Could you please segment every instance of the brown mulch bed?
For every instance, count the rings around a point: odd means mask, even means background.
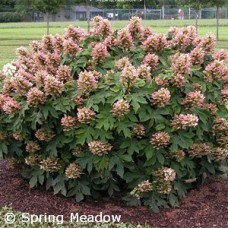
[[[66,219],[70,213],[89,214],[98,215],[101,211],[104,214],[121,214],[121,222],[137,223],[145,224],[145,221],[153,227],[179,227],[183,228],[196,227],[204,227],[206,228],[219,227],[223,228],[228,227],[228,178],[216,177],[210,178],[207,183],[194,190],[190,191],[184,199],[179,207],[172,209],[164,209],[159,213],[155,214],[152,211],[145,207],[141,207],[137,208],[133,207],[126,207],[120,199],[116,199],[104,198],[96,201],[94,200],[88,200],[81,203],[76,203],[73,198],[65,198],[59,195],[53,195],[52,191],[47,192],[43,189],[36,189],[30,190],[27,181],[23,179],[17,170],[9,169],[5,161],[0,160],[0,208],[6,205],[11,205],[13,209],[34,214],[48,214],[59,215],[63,214]]]

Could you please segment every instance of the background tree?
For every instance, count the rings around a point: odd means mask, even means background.
[[[221,7],[222,7],[226,4],[228,4],[228,0],[210,0],[210,3],[211,5],[216,7],[216,37],[218,41],[219,39],[219,25],[220,11]]]
[[[15,10],[25,16],[26,15],[31,15],[32,11],[34,10],[34,8],[32,4],[31,0],[16,0],[15,3]]]
[[[9,12],[12,11],[10,12],[14,11],[15,1],[16,0],[0,0],[0,12],[5,12],[5,11]]]
[[[65,1],[63,0],[32,0],[32,4],[34,8],[43,13],[46,14],[47,20],[47,34],[49,34],[49,18],[50,14],[54,14],[58,13],[60,9],[64,7]]]
[[[194,9],[195,13],[195,26],[198,33],[198,25],[199,13],[201,8],[207,6],[210,2],[210,0],[176,0],[177,5],[178,5],[182,7],[189,7]],[[214,0],[216,1],[218,0]]]

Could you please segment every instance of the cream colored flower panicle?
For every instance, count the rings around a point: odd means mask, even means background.
[[[61,167],[62,165],[60,163],[60,159],[56,157],[49,157],[41,161],[40,162],[40,169],[45,171],[48,172],[53,172],[58,171]]]
[[[67,177],[70,179],[75,179],[80,178],[81,174],[82,176],[82,171],[80,167],[74,163],[72,163],[68,165],[65,171],[66,178]]]
[[[133,196],[139,199],[143,197],[143,193],[144,194],[148,192],[151,192],[153,189],[152,183],[148,180],[147,180],[145,181],[144,181],[138,184],[138,185],[129,193]]]
[[[91,152],[92,153],[95,155],[101,156],[105,154],[108,154],[109,150],[110,152],[112,148],[112,145],[109,143],[105,143],[99,140],[96,140],[92,141],[88,144],[89,148],[89,149]]]
[[[126,101],[122,99],[118,101],[116,101],[113,105],[112,112],[114,116],[119,117],[126,116],[124,115],[128,114],[130,110],[130,106],[127,101]]]
[[[16,71],[16,66],[10,63],[8,63],[4,65],[3,68],[3,73],[6,77],[10,77],[14,75]]]

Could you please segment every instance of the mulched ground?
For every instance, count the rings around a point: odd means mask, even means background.
[[[9,169],[5,161],[0,160],[0,208],[6,205],[11,205],[13,209],[34,214],[48,214],[59,215],[63,214],[66,219],[70,213],[89,214],[98,215],[101,211],[104,214],[122,214],[121,222],[140,223],[145,225],[145,221],[153,227],[182,227],[180,228],[201,227],[209,228],[216,227],[223,228],[228,227],[228,179],[219,177],[210,178],[207,183],[198,188],[188,193],[178,208],[172,209],[163,209],[160,213],[156,214],[152,212],[148,208],[144,207],[137,208],[124,206],[120,199],[113,199],[105,198],[98,201],[88,200],[81,203],[77,203],[71,198],[65,198],[58,195],[54,196],[51,191],[46,192],[44,189],[38,189],[30,190],[27,181],[23,180],[17,170]]]

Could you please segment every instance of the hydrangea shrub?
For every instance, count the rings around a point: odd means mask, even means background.
[[[96,197],[107,195],[120,194],[131,205],[147,205],[156,211],[161,207],[176,206],[179,200],[190,189],[194,187],[206,177],[220,172],[220,160],[226,158],[228,151],[228,69],[227,65],[228,55],[225,50],[215,51],[215,38],[211,35],[201,37],[197,36],[195,28],[191,26],[184,28],[171,28],[167,35],[155,33],[150,27],[144,27],[139,18],[133,17],[125,28],[114,32],[109,21],[100,17],[95,17],[93,31],[87,35],[81,28],[69,26],[63,35],[45,35],[40,42],[33,41],[29,49],[22,47],[17,50],[17,59],[11,63],[6,65],[1,73],[0,100],[0,157],[17,159],[21,164],[23,176],[30,180],[30,187],[45,185],[47,189],[53,188],[55,194],[60,193],[66,196],[75,196],[76,200],[80,201],[89,196]]]

